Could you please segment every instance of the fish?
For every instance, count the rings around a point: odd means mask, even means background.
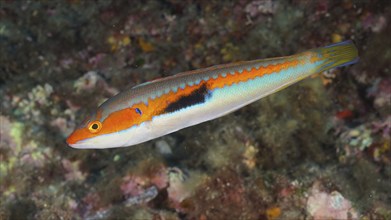
[[[314,74],[320,73],[335,68],[354,64],[359,60],[357,47],[349,40],[327,46],[309,50],[293,55],[281,57],[238,62],[189,71],[147,82],[123,91],[110,98],[102,104],[79,125],[69,136],[66,141],[70,147],[82,149],[100,149],[131,146],[139,144],[191,126],[223,116],[260,99],[283,89]]]

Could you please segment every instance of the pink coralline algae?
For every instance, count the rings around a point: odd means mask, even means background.
[[[312,216],[314,220],[333,219],[358,219],[358,213],[354,209],[350,201],[344,198],[339,192],[335,191],[330,193],[326,192],[320,190],[319,183],[315,183],[310,190],[310,195],[307,201],[307,212]]]
[[[137,196],[143,193],[145,189],[151,186],[152,185],[156,186],[159,190],[166,188],[168,185],[168,179],[166,171],[166,168],[163,167],[158,171],[151,177],[140,175],[128,175],[123,178],[123,182],[120,186],[120,188],[125,197]]]
[[[391,115],[390,115],[383,121],[378,121],[373,123],[373,131],[377,133],[381,133],[384,138],[388,138],[388,140],[391,136]]]
[[[146,186],[145,185],[149,184],[149,181],[148,180],[143,178],[144,177],[132,176],[127,176],[123,178],[123,182],[124,181],[121,185],[120,188],[122,192],[126,197],[137,196],[143,193],[144,190]]]
[[[391,106],[391,80],[389,79],[377,79],[374,83],[372,87],[368,89],[367,94],[368,97],[373,97],[374,99],[374,104],[376,108],[380,108],[386,106],[388,107]]]
[[[123,183],[119,186],[122,192],[126,199],[126,205],[142,204],[147,202],[151,200],[156,197],[159,192],[166,189],[168,194],[168,198],[174,208],[178,209],[182,201],[189,196],[190,193],[185,188],[183,183],[185,180],[185,176],[181,170],[177,168],[162,168],[152,176],[132,175],[125,176],[123,179]]]
[[[104,59],[107,55],[103,53],[99,53],[94,56],[90,58],[89,57],[88,63],[92,65],[95,68],[99,67],[99,65]]]
[[[246,5],[245,10],[246,13],[248,13],[248,15],[252,17],[256,17],[261,14],[274,14],[276,10],[277,6],[275,2],[270,0],[264,0],[262,1],[254,1]]]
[[[369,13],[368,13],[364,15],[362,19],[362,24],[364,28],[365,29],[369,29],[373,32],[377,33],[382,31],[387,25],[387,21],[386,17],[382,16],[382,15],[380,16]]]
[[[63,117],[58,117],[50,122],[50,124],[51,126],[56,128],[65,136],[69,135],[72,131],[73,129],[69,124],[67,119]]]
[[[92,91],[100,89],[107,92],[111,95],[115,95],[119,91],[116,89],[108,86],[108,85],[104,79],[96,72],[92,71],[91,71],[89,72],[88,72],[76,81],[75,85],[77,92]]]
[[[85,174],[79,170],[80,161],[76,161],[72,162],[66,159],[63,159],[62,162],[63,168],[64,168],[66,172],[65,177],[66,180],[71,181],[82,182],[85,180],[86,176],[86,174]]]

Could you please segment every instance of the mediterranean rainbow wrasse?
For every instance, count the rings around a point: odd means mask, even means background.
[[[122,92],[109,99],[97,108],[96,112],[91,115],[67,138],[67,142],[71,147],[85,149],[97,149],[130,146],[144,142],[176,131],[180,129],[220,117],[295,83],[311,75],[337,67],[349,65],[358,61],[358,50],[350,40],[324,47],[310,50],[290,56],[241,62],[216,66],[177,74],[172,76],[144,83]]]

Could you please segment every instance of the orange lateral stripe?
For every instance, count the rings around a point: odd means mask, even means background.
[[[296,66],[300,63],[298,60],[292,60],[294,61],[290,61],[274,65],[272,64],[265,67],[262,66],[258,69],[253,68],[249,71],[245,69],[244,69],[242,73],[238,73],[238,72],[233,75],[229,74],[228,73],[226,77],[224,77],[220,75],[218,78],[214,79],[212,78],[208,80],[208,84],[210,85],[210,89],[213,90],[217,88],[222,88],[226,86],[229,86],[235,83],[244,82],[253,79],[257,77],[261,77],[265,75],[273,74],[274,73],[278,73],[283,70],[286,69]]]

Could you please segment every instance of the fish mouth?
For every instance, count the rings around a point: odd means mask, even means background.
[[[76,142],[76,143],[69,142],[68,139],[66,141],[67,145],[75,149],[103,149],[108,147],[105,147],[96,142],[92,142],[84,140]]]
[[[71,144],[67,142],[67,145],[73,148],[78,149],[100,149],[97,147],[91,147],[91,145],[90,144],[80,143],[75,143]]]
[[[79,134],[75,132],[73,132],[73,133],[69,135],[65,141],[67,145],[73,148],[78,149],[97,149],[116,148],[126,146],[127,146],[126,143],[127,139],[124,139],[117,135],[119,134],[114,133],[114,137],[113,134],[108,134],[100,135],[95,137],[91,137],[82,139],[81,138]]]
[[[69,135],[65,141],[67,144],[69,146],[76,149],[86,149],[90,148],[91,144],[85,142],[85,140],[80,140],[80,138],[77,132],[74,131]]]
[[[78,149],[87,149],[89,145],[85,143],[78,141],[79,142],[74,142],[71,137],[73,135],[71,135],[65,140],[67,141],[65,141],[67,145],[73,148]]]
[[[79,149],[83,149],[83,144],[72,143],[72,144],[68,142],[70,141],[66,140],[67,145],[73,148]]]

